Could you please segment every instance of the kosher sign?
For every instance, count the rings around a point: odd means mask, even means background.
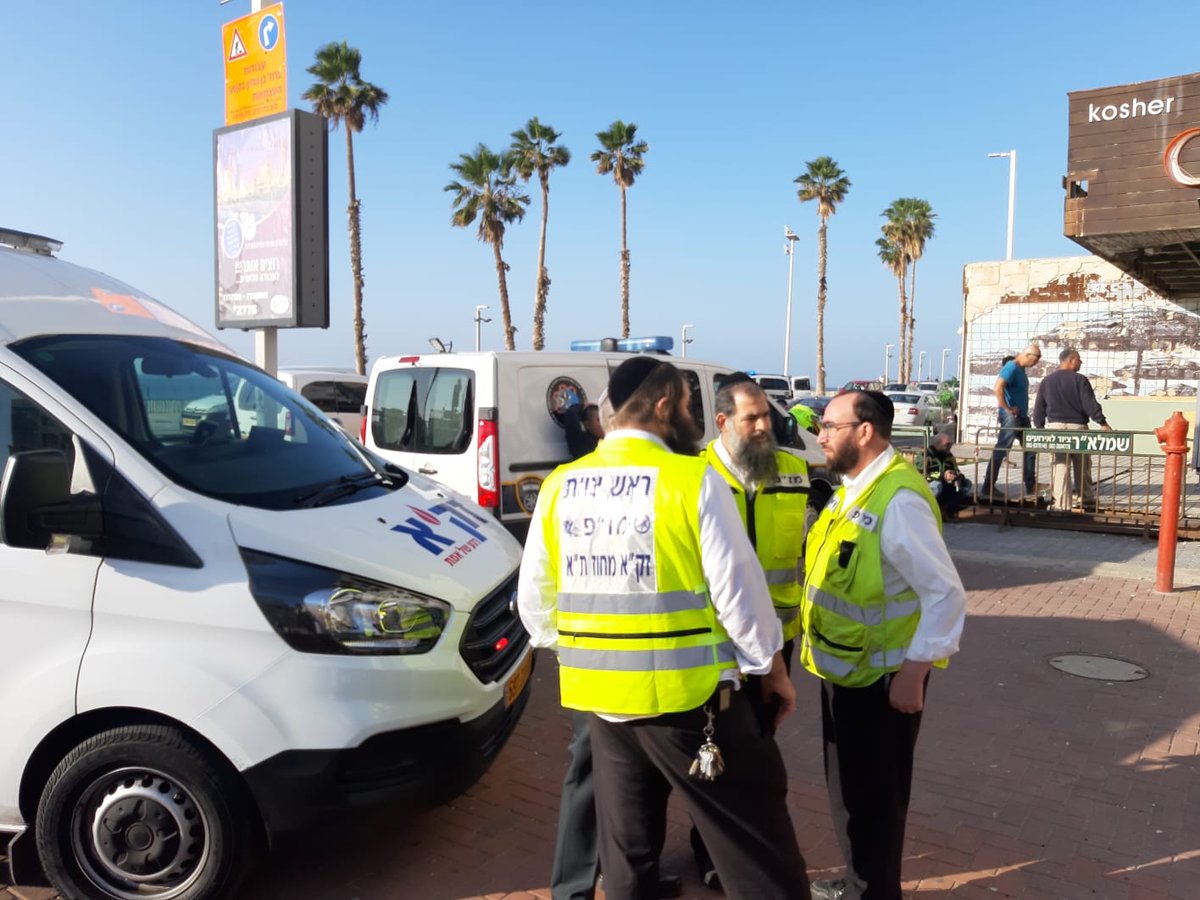
[[[225,125],[229,126],[284,112],[287,108],[286,51],[282,2],[225,24],[222,28],[222,41],[225,72]]]
[[[1024,447],[1026,451],[1065,453],[1131,455],[1133,451],[1133,436],[1132,432],[1099,431],[1039,430],[1031,429],[1024,432]]]

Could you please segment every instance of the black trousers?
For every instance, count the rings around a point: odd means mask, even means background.
[[[847,862],[847,880],[860,889],[863,900],[901,900],[900,881],[906,818],[910,799],[914,752],[922,713],[906,714],[891,708],[889,701],[890,674],[862,688],[846,688],[821,680],[821,696],[825,767],[833,824]]]
[[[714,861],[726,895],[734,900],[811,899],[806,868],[786,806],[787,780],[783,761],[770,729],[764,726],[765,707],[750,700],[748,691],[722,686],[708,704],[716,712],[722,691],[730,694],[727,710],[717,712],[713,740],[720,749],[727,768],[715,781],[705,782],[687,775],[701,742],[707,719],[703,709],[617,723],[592,716],[590,722],[602,868],[608,900],[654,900],[658,895],[658,863],[665,837],[667,800],[672,789],[679,792]]]
[[[593,900],[599,865],[599,854],[591,744],[589,732],[589,713],[572,711],[573,734],[568,749],[568,763],[561,794],[551,885],[552,900]]]

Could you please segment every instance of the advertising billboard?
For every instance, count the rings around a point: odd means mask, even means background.
[[[328,240],[327,131],[325,118],[295,109],[286,113],[214,131],[216,322],[217,328],[290,327],[328,327]]]

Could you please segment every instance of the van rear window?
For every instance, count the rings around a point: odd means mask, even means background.
[[[301,395],[324,413],[359,413],[366,397],[366,385],[361,383],[352,383],[337,381],[315,381],[302,386]]]
[[[374,400],[370,406],[372,437],[381,449],[435,454],[460,454],[471,445],[474,428],[473,371],[439,367],[414,367],[382,372],[377,379]]]

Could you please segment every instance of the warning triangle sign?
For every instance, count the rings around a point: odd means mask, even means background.
[[[238,31],[234,29],[227,60],[232,61],[247,55],[247,49]]]

